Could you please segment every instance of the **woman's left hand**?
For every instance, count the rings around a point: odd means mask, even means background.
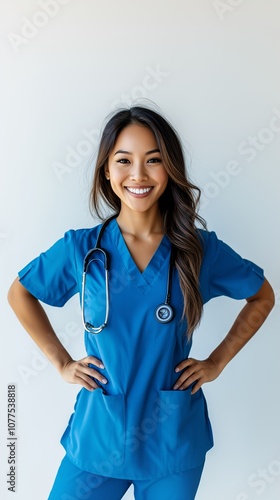
[[[182,390],[186,389],[190,386],[195,382],[196,382],[192,389],[191,393],[193,394],[197,392],[204,383],[212,381],[220,375],[221,371],[210,357],[202,361],[191,358],[187,358],[178,364],[174,371],[178,372],[184,370],[177,381],[173,387],[173,389]]]

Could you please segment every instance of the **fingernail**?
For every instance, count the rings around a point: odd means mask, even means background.
[[[178,388],[178,384],[174,385],[173,389],[177,389]]]
[[[179,368],[175,368],[175,372],[178,372],[179,370]]]
[[[104,378],[102,378],[102,383],[105,383],[106,385],[107,381],[105,378]]]
[[[103,369],[105,368],[103,364],[102,363],[98,366]]]

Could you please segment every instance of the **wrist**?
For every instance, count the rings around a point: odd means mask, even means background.
[[[58,372],[61,374],[62,372],[69,363],[73,361],[73,360],[69,355],[65,358],[62,358],[58,360],[58,359],[54,362],[53,363]]]
[[[219,373],[221,373],[225,367],[227,363],[226,364],[225,360],[221,359],[216,355],[213,352],[208,358],[215,366]]]

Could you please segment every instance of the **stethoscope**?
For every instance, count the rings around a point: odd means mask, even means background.
[[[119,215],[115,214],[104,222],[99,232],[95,247],[88,251],[84,259],[83,267],[81,304],[83,325],[86,331],[93,334],[99,334],[107,325],[110,307],[109,298],[109,257],[107,251],[101,248],[100,244],[103,233],[109,223]],[[94,260],[98,260],[102,262],[105,274],[105,291],[106,295],[105,304],[106,304],[105,317],[103,324],[97,327],[86,321],[85,316],[85,295],[88,267]],[[169,263],[166,294],[165,301],[156,308],[155,315],[157,321],[163,324],[170,322],[174,316],[174,309],[170,306],[172,271],[174,263],[174,253],[171,246],[171,253]]]

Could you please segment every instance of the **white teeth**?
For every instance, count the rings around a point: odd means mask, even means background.
[[[152,188],[153,187],[145,188],[135,188],[127,187],[127,190],[134,194],[144,194],[149,192]]]

